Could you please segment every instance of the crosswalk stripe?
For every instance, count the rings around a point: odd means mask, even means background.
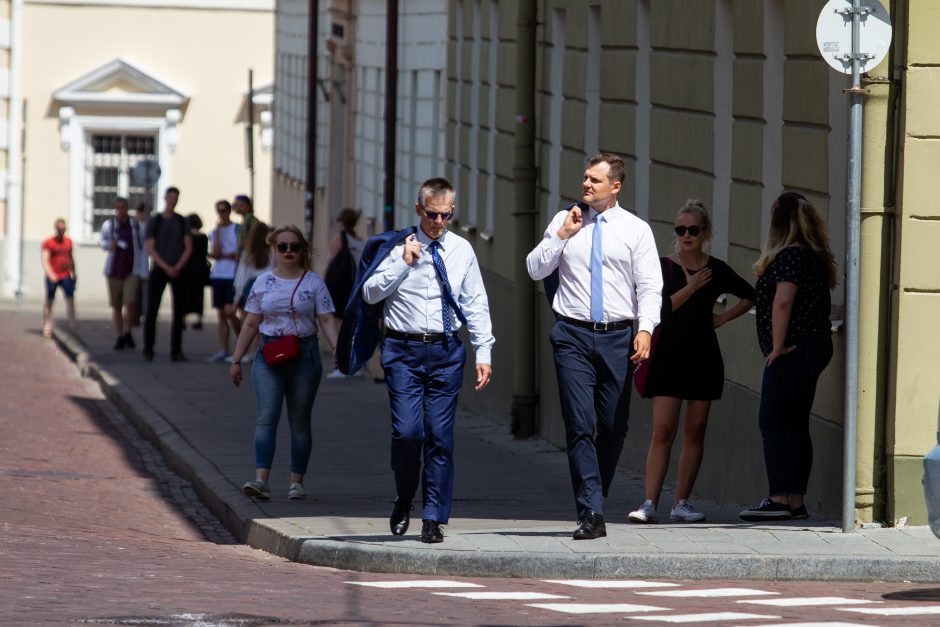
[[[751,627],[871,627],[871,624],[866,624],[839,622],[800,622],[798,623],[769,623],[765,625],[755,625]]]
[[[843,598],[843,597],[800,597],[796,598],[767,599],[747,600],[738,600],[737,603],[784,607],[820,606],[829,605],[851,605],[860,604],[881,603],[881,601]]]
[[[543,580],[544,582],[586,588],[607,588],[611,589],[642,588],[676,587],[680,584],[655,581],[629,580]]]
[[[730,597],[745,596],[778,595],[778,592],[769,592],[760,590],[744,588],[712,588],[710,589],[692,589],[644,592],[637,592],[637,594],[643,595],[669,597],[696,598]]]
[[[754,620],[758,619],[773,620],[781,618],[780,616],[764,615],[730,612],[716,612],[714,613],[704,613],[694,614],[672,615],[638,616],[630,616],[634,620],[638,620],[653,621],[675,623],[690,623],[707,624],[712,622],[738,620]]]
[[[390,589],[419,588],[481,588],[486,586],[473,583],[442,580],[416,580],[412,581],[388,581],[366,582],[346,581],[345,584]]]
[[[936,605],[932,606],[893,607],[871,608],[836,608],[840,611],[886,616],[903,616],[926,615],[940,614],[940,606]]]
[[[566,596],[534,592],[505,592],[490,591],[486,592],[434,592],[435,595],[465,598],[475,600],[531,600],[554,599],[566,599],[571,598]]]
[[[627,613],[661,611],[666,611],[668,608],[644,605],[628,604],[608,604],[598,603],[594,604],[586,603],[535,603],[537,604],[526,604],[531,607],[571,614],[619,613]]]

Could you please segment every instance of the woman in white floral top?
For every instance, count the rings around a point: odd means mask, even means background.
[[[324,282],[311,268],[310,246],[296,226],[286,226],[273,230],[268,237],[268,243],[275,248],[275,266],[255,279],[245,306],[246,317],[234,351],[230,375],[233,384],[238,387],[242,380],[240,360],[257,334],[261,334],[262,344],[287,335],[299,336],[300,350],[297,358],[275,365],[267,364],[261,350],[256,353],[252,368],[252,375],[258,411],[255,433],[255,479],[244,484],[243,492],[262,501],[270,498],[268,482],[274,455],[277,425],[285,399],[291,432],[289,499],[302,499],[306,497],[303,482],[312,449],[311,412],[323,371],[317,334],[321,328],[331,346],[335,349],[338,330],[333,316],[334,306]]]

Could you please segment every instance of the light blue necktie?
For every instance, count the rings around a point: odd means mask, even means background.
[[[604,218],[603,214],[597,214],[595,218],[595,225],[593,233],[590,262],[591,284],[591,317],[593,321],[598,322],[603,321],[604,312],[603,297],[603,253],[601,227],[604,222]]]
[[[450,307],[454,308],[455,314],[462,323],[466,325],[466,320],[459,306],[456,302],[453,296],[444,263],[439,251],[440,247],[440,242],[435,240],[430,245],[431,255],[434,268],[441,283],[443,330],[446,335],[451,335],[453,332],[453,324],[450,315]]]

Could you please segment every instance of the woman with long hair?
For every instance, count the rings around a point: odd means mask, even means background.
[[[757,331],[760,348],[765,358],[759,415],[769,494],[758,506],[740,512],[740,518],[751,521],[783,520],[809,517],[804,501],[813,460],[813,450],[809,430],[809,418],[819,377],[831,359],[833,353],[830,318],[831,290],[836,284],[836,265],[829,244],[826,226],[811,203],[800,193],[784,192],[773,204],[768,236],[760,257],[753,267],[757,278],[756,291]]]
[[[303,499],[306,495],[303,483],[312,449],[311,413],[322,374],[322,367],[318,337],[320,329],[335,350],[338,332],[332,300],[321,278],[311,270],[310,246],[297,226],[285,226],[273,230],[267,237],[267,243],[275,249],[275,266],[257,277],[245,305],[246,317],[234,351],[230,374],[231,381],[237,388],[242,381],[241,360],[255,336],[261,333],[262,349],[255,354],[252,375],[258,412],[254,437],[255,451],[255,479],[244,484],[243,493],[263,501],[271,497],[268,482],[274,456],[277,426],[285,400],[291,432],[289,499]],[[296,336],[299,347],[296,355],[286,361],[268,363],[262,346],[287,336]]]
[[[715,329],[747,312],[754,303],[754,288],[724,262],[708,254],[704,249],[712,236],[712,222],[704,204],[690,199],[678,212],[674,228],[676,235],[675,253],[660,259],[664,281],[662,322],[657,330],[658,338],[643,396],[653,399],[653,432],[646,463],[645,502],[627,517],[633,523],[653,523],[658,521],[657,508],[678,427],[682,405],[685,400],[682,450],[679,459],[676,493],[670,513],[672,521],[697,522],[705,520],[705,515],[695,510],[688,501],[703,458],[705,432],[711,403],[722,396],[724,380],[723,362]],[[713,313],[717,298],[727,292],[740,300],[720,314]]]

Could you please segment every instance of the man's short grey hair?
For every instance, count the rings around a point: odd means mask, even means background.
[[[420,187],[417,200],[417,204],[421,207],[425,207],[427,200],[440,197],[454,194],[454,190],[449,181],[443,178],[438,177],[426,180]]]

